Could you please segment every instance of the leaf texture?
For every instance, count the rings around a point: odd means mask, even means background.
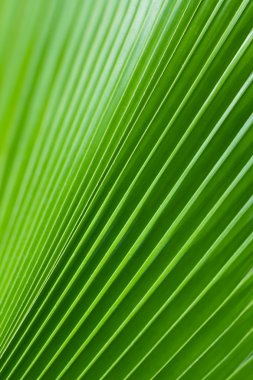
[[[0,368],[1,378],[14,380],[97,379],[250,380],[253,369],[253,212],[252,194],[253,182],[252,153],[253,141],[252,94],[252,25],[253,3],[249,0],[21,0],[2,0],[0,4],[0,49],[1,63],[0,124],[1,186],[0,191],[1,291]]]

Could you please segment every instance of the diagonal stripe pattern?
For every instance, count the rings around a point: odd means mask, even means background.
[[[0,104],[0,154],[1,178],[0,197],[1,319],[0,338],[1,350],[0,369],[1,379],[22,380],[124,380],[213,380],[251,380],[253,368],[253,189],[252,44],[252,25],[253,3],[249,0],[22,0],[2,0],[0,4],[0,55],[1,59]]]

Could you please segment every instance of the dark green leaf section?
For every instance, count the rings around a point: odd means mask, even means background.
[[[249,0],[70,0],[34,1],[3,0],[0,5],[0,44],[1,66],[0,99],[1,211],[0,215],[1,243],[1,378],[17,380],[94,379],[246,380],[251,379],[253,368],[253,206],[252,197],[253,179],[252,154],[253,140],[252,95],[252,25],[253,3]]]

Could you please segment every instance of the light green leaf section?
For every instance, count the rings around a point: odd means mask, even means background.
[[[0,244],[1,350],[0,369],[1,379],[24,380],[97,380],[168,380],[251,380],[253,371],[253,160],[252,73],[253,39],[252,26],[253,2],[248,0],[1,0],[0,5]]]

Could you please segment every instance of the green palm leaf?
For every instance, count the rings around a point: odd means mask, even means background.
[[[0,96],[1,212],[0,217],[1,239],[1,379],[115,379],[246,380],[251,378],[253,369],[253,254],[252,153],[253,137],[251,108],[252,94],[252,33],[251,26],[253,3],[249,0],[74,0],[32,1],[3,0],[0,5],[1,92]]]

